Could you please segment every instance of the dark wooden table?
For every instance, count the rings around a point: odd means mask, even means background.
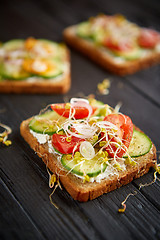
[[[153,170],[144,176],[123,187],[87,203],[80,203],[73,200],[65,190],[57,189],[53,197],[55,203],[59,206],[59,211],[51,205],[49,198],[51,191],[48,186],[48,175],[43,163],[24,141],[20,135],[19,128],[21,121],[39,112],[41,108],[50,103],[63,102],[64,98],[76,96],[80,93],[86,95],[94,93],[98,99],[114,107],[120,101],[122,105],[121,111],[131,117],[134,123],[150,136],[159,151],[160,149],[160,66],[155,66],[130,76],[122,77],[115,76],[102,69],[75,51],[71,50],[72,76],[72,87],[67,95],[29,95],[0,94],[0,121],[10,126],[13,131],[10,137],[13,143],[10,147],[0,147],[0,239],[106,239],[160,239],[160,187],[158,182],[152,185],[139,190],[139,184],[153,181]],[[57,41],[62,41],[62,32],[65,27],[77,23],[101,12],[109,14],[122,13],[129,19],[145,27],[152,27],[160,31],[160,0],[154,0],[121,0],[117,1],[93,0],[66,1],[62,0],[16,1],[1,1],[0,8],[0,40],[5,41],[15,38],[25,38],[29,36],[40,38],[46,38]],[[97,83],[107,77],[112,81],[109,95],[103,96],[96,94]],[[117,213],[121,203],[129,193],[137,190],[137,195],[128,199],[126,212],[122,214]]]

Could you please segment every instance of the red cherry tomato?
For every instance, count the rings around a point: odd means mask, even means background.
[[[140,34],[138,38],[138,43],[141,47],[146,48],[154,48],[160,39],[160,37],[159,33],[151,29],[143,29]]]
[[[118,131],[116,133],[117,137],[119,137],[122,142],[122,147],[119,151],[118,149],[116,156],[121,158],[124,154],[126,152],[126,148],[128,148],[130,144],[132,138],[133,132],[133,124],[131,120],[128,116],[120,114],[110,114],[104,118],[104,121],[108,121],[108,122],[112,123],[118,127]],[[116,136],[108,139],[112,142],[109,146],[107,146],[106,150],[111,157],[114,157],[114,154],[117,149],[117,145],[116,143],[118,142]],[[123,145],[125,146],[123,149]]]
[[[52,110],[53,110],[59,114],[60,115],[67,118],[69,117],[70,109],[66,107],[66,104],[64,103],[60,104],[54,104],[51,106]],[[74,118],[76,119],[80,119],[87,118],[89,113],[88,109],[84,107],[75,107],[74,106],[73,111],[75,111]],[[96,107],[92,107],[92,114],[94,113],[97,108]]]
[[[74,136],[67,137],[66,135],[54,134],[53,133],[52,140],[52,144],[54,148],[58,151],[63,154],[68,154],[73,153],[73,149],[74,151],[78,151],[79,149],[80,143],[84,141],[83,139],[78,138]]]
[[[126,41],[114,41],[113,39],[109,38],[107,38],[104,43],[105,46],[114,51],[123,52],[127,52],[132,50],[134,46],[129,42],[125,40]]]

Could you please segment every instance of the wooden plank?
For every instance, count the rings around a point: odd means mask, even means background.
[[[160,28],[158,23],[157,20],[159,17],[160,7],[159,9],[159,4],[157,4],[156,0],[153,0],[152,4],[149,0],[143,1],[145,0],[135,0],[133,3],[132,1],[130,2],[126,0],[121,0],[117,2],[116,0],[110,1],[98,0],[100,1],[93,0],[94,3],[97,4],[97,7],[101,7],[101,10],[103,5],[103,12],[109,14],[115,14],[119,13],[124,15],[125,16],[130,20],[134,22],[136,22],[142,26],[147,27],[153,27],[152,24],[155,25],[156,23],[156,27]]]
[[[160,211],[160,197],[159,193],[160,187],[160,183],[157,179],[156,183],[150,184],[153,182],[154,178],[154,169],[150,170],[150,174],[146,175],[139,179],[137,179],[133,181],[133,185],[138,189],[140,188],[140,190],[143,195]],[[146,185],[144,184],[148,184],[148,186],[145,186],[141,188],[140,187],[142,185]]]
[[[160,73],[160,66],[158,65],[145,70],[141,71],[137,73],[132,76],[128,76],[124,78],[129,81],[127,83],[131,85],[135,90],[135,91],[139,91],[140,93],[144,95],[144,97],[149,98],[149,100],[155,104],[160,107],[160,99],[159,95],[160,89],[159,77]]]
[[[86,214],[92,221],[96,230],[103,233],[103,237],[107,236],[109,240],[110,239],[116,239],[117,237],[121,239],[154,239],[158,238],[159,234],[159,224],[157,223],[157,219],[151,216],[153,212],[159,217],[159,213],[151,204],[150,208],[145,198],[132,186],[128,185],[105,195],[91,202],[84,203],[80,206]],[[136,196],[131,196],[128,200],[126,204],[127,206],[125,214],[120,214],[116,211],[118,211],[118,205],[120,208],[120,202],[123,201],[130,192],[134,193],[134,190],[138,192]],[[107,235],[104,234],[107,233]]]
[[[44,239],[44,237],[41,233],[41,229],[40,232],[36,227],[32,220],[27,214],[24,210],[19,204],[18,202],[0,178],[0,196],[1,194],[0,201],[0,210],[1,214],[0,229],[0,238],[1,240],[10,239],[39,239]]]
[[[76,24],[89,18],[90,16],[95,15],[96,15],[98,11],[101,12],[101,7],[98,6],[96,2],[90,0],[88,1],[83,0],[79,1],[75,1],[71,0],[67,1],[63,0],[57,4],[60,6],[58,6],[57,5],[55,1],[43,0],[40,1],[43,2],[43,6],[45,3],[45,10],[49,15],[53,16],[53,14],[55,14],[57,19],[62,22],[64,27],[66,27],[69,25],[71,25]],[[61,12],[61,14],[57,14],[57,13]],[[54,11],[56,8],[56,12]],[[58,12],[57,9],[57,7],[58,7]]]
[[[10,39],[17,38],[26,38],[32,36],[32,37],[41,38],[47,38],[55,41],[59,41],[62,40],[61,34],[62,30],[62,26],[57,20],[50,16],[40,9],[37,6],[34,2],[28,1],[13,1],[8,4],[4,4],[3,8],[3,12],[0,17],[1,19],[0,26],[2,30],[2,32],[5,32],[5,35],[1,33],[1,41],[6,41]],[[9,15],[10,19],[14,19],[14,24],[13,26],[12,21],[8,21],[8,17]],[[5,26],[4,24],[5,21]]]

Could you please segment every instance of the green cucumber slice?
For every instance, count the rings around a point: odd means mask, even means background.
[[[42,77],[43,78],[47,79],[54,78],[62,74],[63,74],[62,65],[63,64],[56,62],[58,61],[54,61],[55,68],[48,72],[41,74],[35,74],[34,76]]]
[[[134,129],[132,139],[130,145],[128,149],[128,152],[131,157],[137,157],[142,156],[148,153],[150,150],[152,146],[152,143],[149,137],[145,134],[139,131],[135,130]],[[125,158],[128,156],[124,155]]]
[[[93,39],[96,45],[98,46],[103,45],[103,43],[106,37],[106,33],[103,29],[95,28],[93,31],[92,36],[93,34]]]
[[[62,63],[54,60],[50,60],[54,63],[54,68],[47,72],[42,74],[34,74],[34,75],[30,73],[25,71],[22,66],[22,63],[21,63],[17,65],[14,61],[18,61],[16,60],[9,60],[11,61],[2,62],[0,65],[0,74],[4,79],[21,80],[28,78],[31,76],[36,76],[41,77],[45,79],[49,79],[54,78],[62,74],[63,74],[63,67]]]
[[[36,44],[40,43],[38,44],[45,44],[50,50],[50,54],[47,55],[47,58],[52,58],[59,54],[59,49],[60,51],[59,46],[59,44],[55,42],[49,40],[43,39],[38,39],[38,43]]]
[[[98,107],[100,107],[104,105],[104,103],[100,101],[93,98],[89,98],[91,99],[88,99],[91,106]]]
[[[62,117],[54,111],[50,111],[43,114],[35,116],[30,122],[29,124],[29,128],[35,132],[39,133],[44,134],[52,135],[58,130],[57,125],[53,120],[58,120],[59,123],[65,122],[66,118]]]
[[[89,102],[91,106],[96,107],[97,107],[96,111],[94,112],[93,117],[95,116],[99,117],[103,117],[107,115],[107,114],[111,114],[112,112],[111,107],[109,105],[105,104],[102,102],[95,99],[89,99]],[[102,120],[101,118],[100,120]]]
[[[92,38],[91,33],[90,27],[90,23],[86,21],[87,22],[83,22],[77,25],[77,29],[76,32],[79,37],[86,38]]]
[[[116,51],[112,51],[115,55],[121,57],[126,60],[135,60],[139,58],[140,58],[140,57],[142,53],[142,52],[139,48],[135,48],[134,50],[128,52],[124,52],[124,53]]]
[[[38,41],[37,46],[38,44],[40,45],[45,43],[46,47],[47,45],[50,50],[50,53],[45,56],[47,58],[63,60],[66,55],[66,48],[64,44],[57,43],[53,41],[44,39],[37,39]],[[33,53],[30,53],[33,58],[35,54],[36,57],[37,53],[31,52]],[[42,55],[43,57],[43,53],[42,51]],[[39,53],[40,55],[40,52]]]
[[[0,68],[0,76],[2,76],[2,78],[9,80],[22,80],[30,77],[31,75],[27,72],[23,70],[21,65],[17,65],[12,63],[13,62],[7,61],[9,62],[5,62],[1,63]]]
[[[11,51],[18,50],[24,48],[24,40],[20,39],[13,39],[15,40],[11,40],[3,44],[3,48],[7,51]]]
[[[81,164],[77,165],[77,161],[75,159],[71,160],[69,160],[67,159],[67,155],[63,155],[61,158],[61,162],[64,167],[65,168],[70,171],[78,175],[83,176],[84,174],[84,173],[90,177],[95,177],[101,173],[104,172],[107,166],[107,164],[102,162],[99,158],[100,157],[96,156],[93,159],[89,160],[84,160],[84,162],[83,163],[83,159]]]

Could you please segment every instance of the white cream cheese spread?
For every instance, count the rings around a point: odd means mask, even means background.
[[[49,135],[47,134],[43,134],[37,133],[31,130],[30,131],[30,132],[37,140],[40,144],[44,144],[48,142],[49,138]]]

